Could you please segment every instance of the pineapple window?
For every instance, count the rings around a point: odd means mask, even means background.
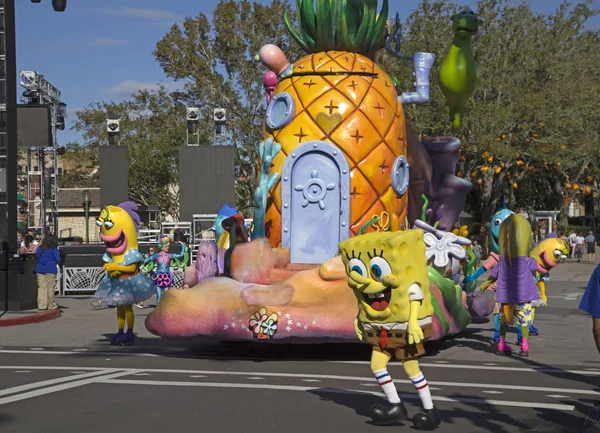
[[[392,187],[398,196],[402,196],[406,193],[409,181],[409,168],[408,163],[405,157],[402,155],[395,160],[391,173],[391,181]]]
[[[269,128],[273,130],[281,129],[291,122],[295,113],[295,104],[293,98],[285,91],[274,96],[267,109],[266,118],[266,123]]]

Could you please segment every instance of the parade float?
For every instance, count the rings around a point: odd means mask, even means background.
[[[420,230],[424,232],[432,309],[431,341],[461,332],[470,322],[466,296],[456,280],[469,240],[452,231],[472,184],[454,175],[461,141],[453,137],[441,137],[420,141],[406,124],[403,105],[429,102],[429,75],[435,56],[429,53],[401,54],[399,18],[394,32],[389,33],[387,0],[378,14],[376,1],[317,0],[315,13],[312,1],[297,1],[299,31],[286,16],[286,28],[308,56],[291,63],[277,46],[265,44],[256,57],[270,70],[263,76],[268,104],[264,126],[264,140],[260,145],[260,177],[255,194],[256,209],[251,240],[243,224],[243,216],[230,208],[218,218],[223,231],[217,243],[202,243],[195,264],[186,271],[186,290],[169,290],[146,320],[147,330],[162,337],[205,335],[224,340],[279,340],[296,337],[308,342],[318,338],[355,341],[356,298],[348,286],[348,276],[337,246],[340,242],[366,232]],[[453,17],[455,38],[440,70],[440,82],[449,103],[454,131],[459,126],[465,103],[474,88],[470,39],[477,31],[479,19],[469,10]],[[388,74],[382,54],[414,62],[416,92],[400,92],[398,83]]]

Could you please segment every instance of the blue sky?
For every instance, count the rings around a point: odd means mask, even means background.
[[[62,101],[68,104],[70,120],[66,121],[69,129],[75,116],[75,110],[86,106],[93,101],[110,100],[119,101],[141,88],[156,88],[156,83],[163,81],[168,87],[175,88],[175,84],[169,82],[152,55],[156,42],[161,39],[173,24],[181,22],[185,16],[195,16],[202,12],[209,16],[219,0],[68,0],[66,12],[54,13],[50,0],[43,0],[39,5],[26,0],[17,0],[17,70],[33,70],[40,73],[62,92]],[[418,0],[390,0],[390,17],[398,10],[403,18],[418,5]],[[530,4],[536,11],[548,13],[556,9],[562,0],[530,0]],[[78,133],[66,130],[59,132],[58,140],[61,145],[79,139]],[[456,3],[474,6],[476,2],[467,0],[457,0]],[[594,5],[600,8],[600,0],[594,0]],[[270,3],[270,0],[259,0],[260,3]],[[600,20],[596,20],[592,25],[600,25]]]

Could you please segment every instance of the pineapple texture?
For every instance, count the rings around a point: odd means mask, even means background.
[[[295,114],[293,120],[281,130],[265,129],[264,138],[272,138],[282,145],[282,150],[273,161],[271,172],[281,172],[286,157],[300,144],[313,140],[330,142],[342,151],[350,167],[351,182],[350,187],[351,236],[356,235],[363,224],[375,215],[379,215],[384,211],[398,215],[401,222],[405,220],[407,196],[398,198],[391,186],[391,170],[396,157],[406,154],[406,128],[403,108],[391,79],[377,64],[365,57],[355,53],[330,51],[308,55],[294,64],[294,76],[280,81],[273,95],[286,91],[295,101]],[[274,248],[281,245],[281,180],[269,193],[265,222],[271,221],[270,243]],[[312,72],[321,73],[340,73],[340,75],[311,75]],[[377,76],[363,76],[359,74],[376,74]]]

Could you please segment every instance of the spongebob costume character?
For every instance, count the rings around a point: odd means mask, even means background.
[[[417,430],[435,430],[441,423],[438,411],[433,405],[428,383],[419,368],[418,357],[424,354],[423,341],[432,335],[432,316],[434,311],[431,301],[423,230],[410,230],[406,231],[367,233],[340,242],[339,247],[348,278],[348,284],[357,298],[359,310],[355,323],[355,332],[360,339],[372,346],[371,369],[391,405],[387,407],[378,405],[371,408],[371,416],[375,424],[388,425],[407,418],[407,411],[400,399],[392,379],[387,370],[388,361],[394,356],[401,361],[405,371],[418,393],[424,410],[413,417],[413,424]]]
[[[133,329],[135,318],[132,308],[132,304],[143,301],[151,297],[155,290],[151,278],[140,271],[140,266],[145,260],[138,250],[138,241],[137,236],[139,224],[138,206],[131,202],[126,202],[116,206],[105,206],[96,222],[100,230],[100,237],[106,248],[106,252],[103,257],[104,267],[108,275],[98,285],[95,296],[100,299],[107,305],[116,306],[118,322],[118,332],[111,339],[111,344],[130,344],[134,338]],[[123,333],[126,319],[128,328],[127,332]]]

